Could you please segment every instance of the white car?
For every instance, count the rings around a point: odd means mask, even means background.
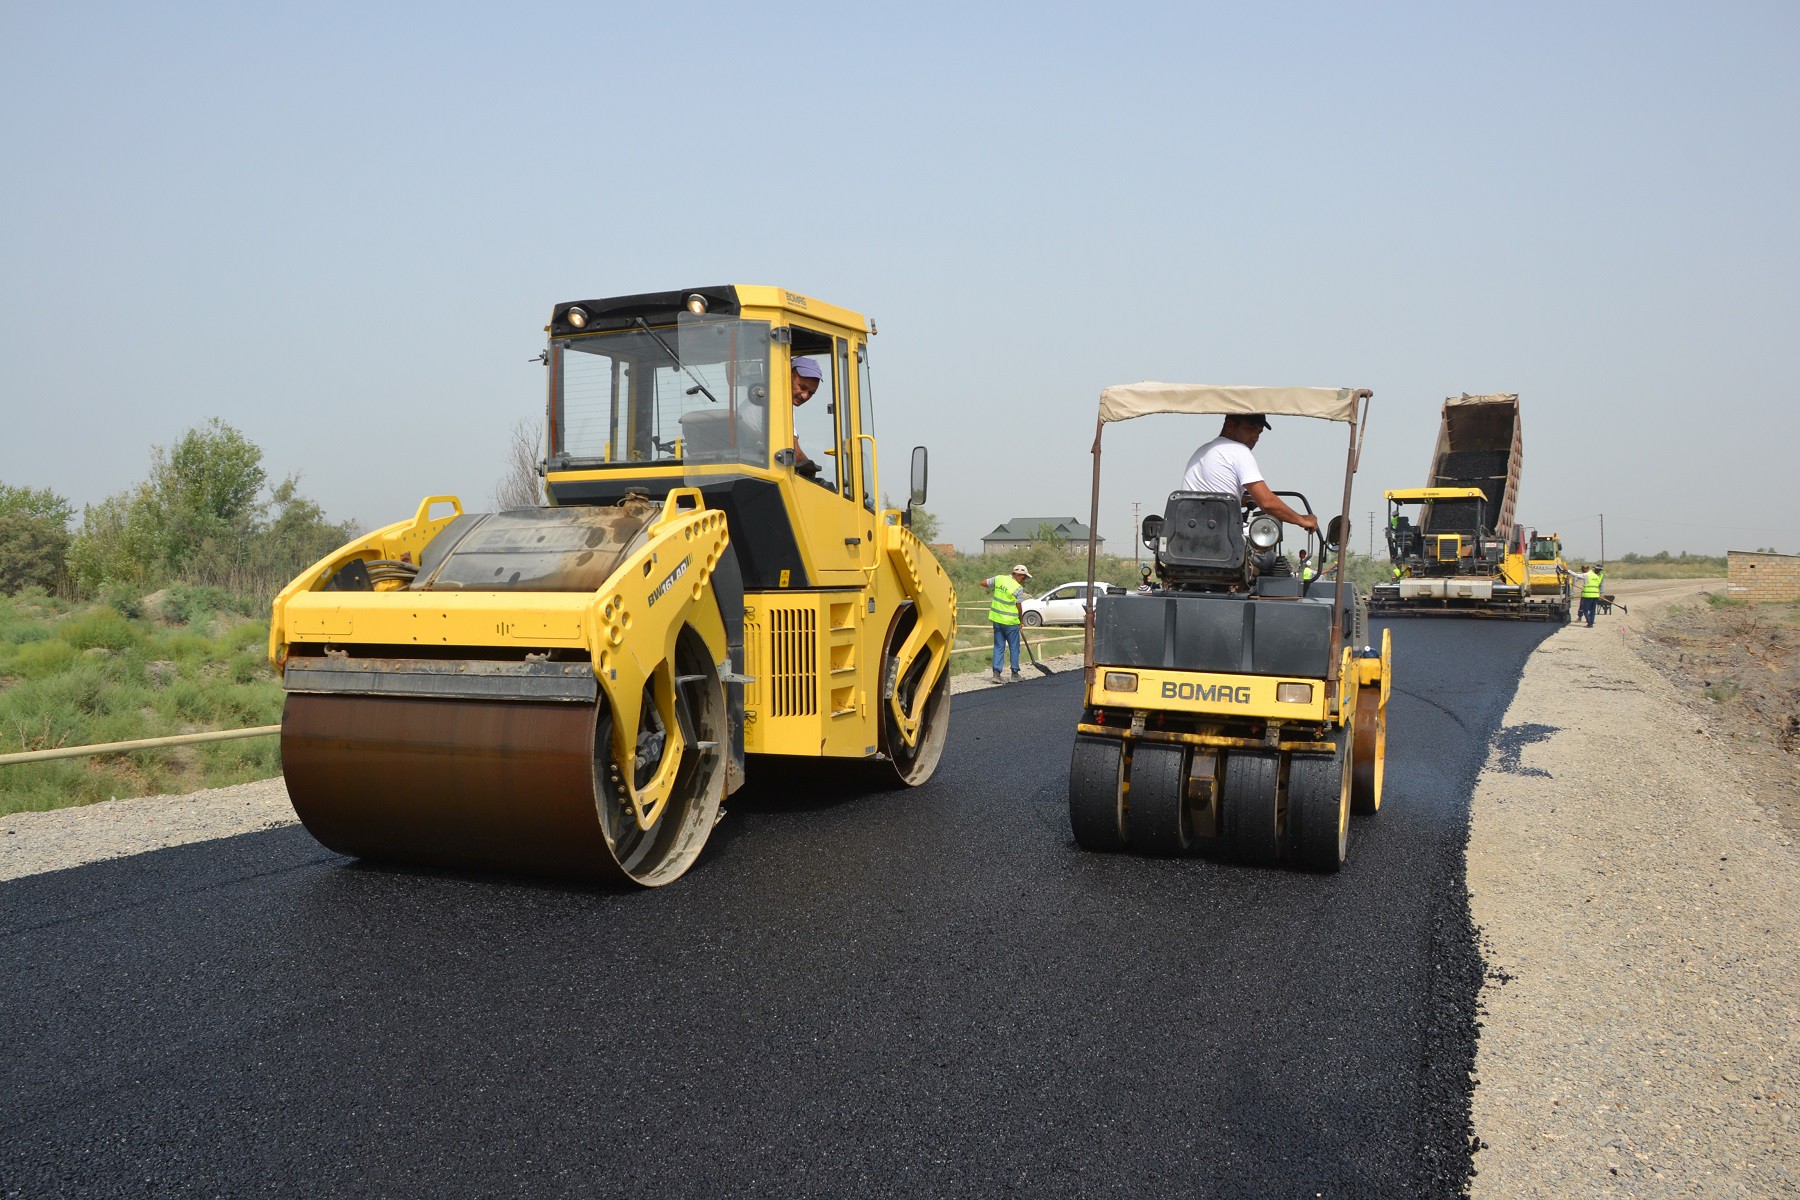
[[[1038,597],[1020,601],[1024,625],[1032,627],[1044,625],[1080,625],[1084,623],[1088,585],[1084,580],[1058,586]],[[1125,594],[1128,589],[1112,584],[1103,583],[1098,585],[1105,594]]]

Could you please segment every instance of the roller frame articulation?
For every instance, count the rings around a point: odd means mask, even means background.
[[[647,544],[623,561],[594,602],[590,624],[594,667],[612,715],[613,782],[629,803],[640,830],[654,827],[671,795],[686,744],[676,712],[675,650],[680,631],[688,624],[697,630],[714,662],[729,660],[726,632],[707,585],[729,542],[724,514],[706,509],[700,491],[682,487],[667,494],[661,515],[649,527]],[[631,770],[647,684],[666,739],[657,773],[640,789]],[[682,509],[682,500],[691,501],[695,508]]]
[[[955,592],[943,577],[942,567],[932,560],[939,588],[930,587],[920,570],[917,548],[924,544],[898,521],[898,512],[891,510],[884,515],[885,548],[895,566],[903,593],[913,602],[917,616],[910,632],[895,652],[894,680],[904,679],[921,652],[930,657],[919,687],[914,689],[910,711],[901,704],[897,689],[883,698],[904,740],[909,747],[917,741],[926,705],[942,673],[948,668],[949,648],[942,629],[954,627]]]

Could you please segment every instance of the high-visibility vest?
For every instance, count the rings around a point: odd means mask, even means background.
[[[1402,569],[1398,566],[1394,566],[1392,569],[1392,574],[1395,579],[1398,579],[1402,577]]]
[[[1000,625],[1016,625],[1021,622],[1017,604],[1018,598],[1022,590],[1021,585],[1011,577],[997,575],[992,580],[993,595],[990,604],[989,616],[992,623]]]
[[[1603,571],[1589,571],[1586,576],[1581,595],[1582,599],[1593,599],[1600,597],[1603,578]]]
[[[1315,572],[1311,565],[1302,566],[1301,575],[1302,582],[1310,582],[1315,576]]]

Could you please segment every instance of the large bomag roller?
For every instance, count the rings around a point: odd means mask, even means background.
[[[310,568],[274,601],[270,649],[288,691],[281,732],[287,788],[302,823],[328,848],[369,859],[650,886],[672,882],[692,865],[745,773],[778,772],[793,757],[863,763],[899,787],[931,776],[947,735],[955,595],[940,565],[907,527],[907,513],[881,508],[864,317],[779,288],[718,286],[556,305],[549,328],[547,505],[474,515],[452,497],[428,497],[410,519],[363,536]],[[925,451],[914,448],[910,504],[924,501]]]

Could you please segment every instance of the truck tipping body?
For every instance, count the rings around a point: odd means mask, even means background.
[[[1514,525],[1522,466],[1522,437],[1518,394],[1470,395],[1466,393],[1445,400],[1426,484],[1430,488],[1478,487],[1485,495],[1483,535],[1505,535]],[[1438,501],[1427,508],[1424,521],[1425,532],[1475,533],[1476,506],[1465,501]]]

